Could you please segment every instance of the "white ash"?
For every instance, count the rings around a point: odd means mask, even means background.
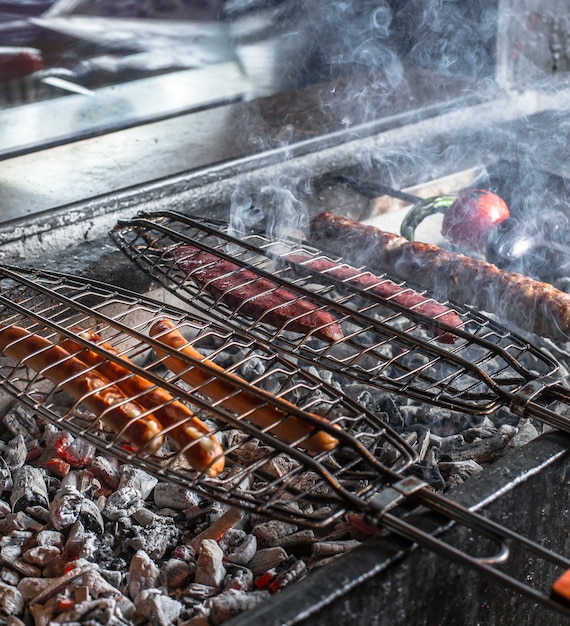
[[[217,588],[220,587],[226,574],[226,570],[224,564],[224,555],[223,551],[217,542],[212,539],[204,539],[199,546],[195,579],[198,583]]]
[[[77,623],[104,624],[166,624],[176,626],[212,626],[269,599],[271,595],[305,577],[311,569],[320,567],[362,544],[369,535],[356,516],[345,516],[329,529],[316,531],[246,513],[228,506],[206,501],[190,491],[161,481],[146,472],[96,452],[92,446],[48,424],[20,405],[12,405],[4,416],[0,453],[0,624],[10,615],[14,625],[34,626]],[[373,390],[359,383],[342,381],[328,372],[311,367],[311,372],[336,386],[385,420],[414,447],[420,459],[413,471],[442,491],[480,472],[511,447],[521,445],[540,434],[543,426],[502,409],[489,416],[469,416]],[[295,469],[297,462],[279,457],[265,468],[275,479]],[[264,454],[256,443],[248,442],[240,451],[245,467]],[[316,494],[314,473],[298,472],[297,486]],[[257,359],[239,373],[247,378],[263,375],[264,360]],[[223,432],[225,447],[238,446],[245,436],[236,430]],[[279,377],[267,376],[263,385],[270,390],[279,390]],[[243,355],[239,350],[227,355],[226,367],[238,362]],[[388,446],[382,452],[387,463],[399,453]],[[236,471],[236,483],[252,479]],[[317,409],[318,397],[309,399]]]

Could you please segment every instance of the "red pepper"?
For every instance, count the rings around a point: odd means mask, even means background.
[[[488,190],[472,189],[461,193],[458,197],[446,196],[436,196],[421,200],[406,215],[401,226],[401,235],[413,242],[415,230],[426,217],[439,213],[443,213],[442,234],[449,242],[465,250],[484,254],[489,233],[510,216],[509,210],[505,202],[499,196]]]
[[[445,211],[442,224],[442,234],[449,242],[462,248],[484,254],[488,237],[491,231],[511,215],[505,202],[497,195],[488,190],[474,189],[462,193],[449,208]]]

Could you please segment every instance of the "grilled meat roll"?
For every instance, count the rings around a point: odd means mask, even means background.
[[[570,295],[546,284],[517,273],[504,271],[489,263],[447,250],[436,245],[407,240],[401,236],[381,230],[373,226],[363,224],[346,217],[324,212],[312,219],[310,238],[315,245],[342,255],[349,262],[363,263],[372,269],[379,268],[420,284],[432,291],[438,300],[447,299],[465,303],[494,314],[523,330],[558,341],[570,341]]]

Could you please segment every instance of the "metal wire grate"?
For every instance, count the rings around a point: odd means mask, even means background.
[[[351,511],[361,515],[370,523],[389,530],[452,559],[456,559],[564,614],[570,611],[522,573],[519,577],[501,569],[513,553],[529,555],[545,564],[553,574],[570,568],[570,560],[436,493],[409,472],[416,458],[409,446],[378,417],[317,376],[304,359],[296,361],[235,328],[197,318],[180,309],[108,285],[51,272],[0,266],[0,380],[0,387],[52,423],[92,443],[103,452],[151,472],[162,479],[191,489],[202,496],[273,518],[315,528],[329,525]],[[158,389],[171,395],[151,410],[154,415],[179,401],[192,410],[191,415],[168,423],[143,445],[129,439],[130,427],[151,418],[150,408],[123,423],[113,422],[87,409],[91,395],[116,387],[124,389],[139,376],[152,388],[115,401],[114,408],[143,400]],[[438,538],[424,528],[417,505],[429,508],[443,525],[454,519],[478,536],[475,554]],[[122,368],[122,375],[75,397],[72,392],[75,381],[101,373],[108,365]],[[201,468],[192,466],[193,450],[214,437],[221,451]],[[198,419],[208,429],[182,442],[174,433]],[[332,438],[334,444],[310,449],[310,442],[319,435]],[[178,347],[164,339],[169,331],[179,332],[183,343]],[[83,365],[68,377],[66,368],[75,358]],[[255,415],[268,409],[274,418],[260,423]],[[59,348],[65,351],[39,367],[38,363]],[[236,411],[236,397],[248,408]],[[53,371],[66,372],[54,380]],[[173,358],[183,365],[171,368]],[[205,355],[197,359],[189,353]]]
[[[569,395],[553,378],[559,367],[555,360],[501,325],[474,310],[456,303],[438,303],[425,291],[387,275],[375,276],[359,268],[352,268],[304,242],[292,239],[275,240],[255,231],[231,232],[226,224],[185,216],[172,211],[141,215],[118,225],[110,234],[124,253],[148,274],[193,309],[254,336],[285,353],[359,381],[421,401],[472,414],[487,414],[504,405],[569,431],[570,422],[553,410],[535,402],[540,394],[547,406],[555,399],[567,403]],[[252,306],[258,299],[272,296],[279,288],[288,292],[290,311],[295,311],[301,301],[320,314],[319,322],[311,328],[299,329],[299,314],[289,313],[289,319],[276,319]],[[343,333],[332,336],[337,324]],[[239,295],[231,300],[232,291]]]

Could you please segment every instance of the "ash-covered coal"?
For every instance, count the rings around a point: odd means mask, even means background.
[[[188,490],[165,482],[147,472],[97,452],[93,446],[38,418],[31,410],[12,403],[3,411],[3,434],[0,449],[2,488],[0,503],[0,619],[12,615],[28,626],[61,623],[119,624],[171,624],[190,626],[215,625],[270,599],[271,595],[305,577],[312,569],[325,565],[361,544],[372,531],[358,515],[347,515],[325,530],[318,531],[244,512],[200,497]],[[327,371],[322,376],[389,423],[416,449],[419,459],[412,471],[442,492],[481,471],[511,447],[520,445],[538,435],[540,428],[503,410],[487,417],[473,417],[411,401],[355,383],[350,384]],[[287,472],[282,455],[274,459],[276,476]],[[232,443],[244,436],[238,430],[223,433]],[[226,354],[228,362],[240,362],[240,350]],[[239,453],[256,455],[251,444]],[[309,472],[300,479],[311,481]]]

